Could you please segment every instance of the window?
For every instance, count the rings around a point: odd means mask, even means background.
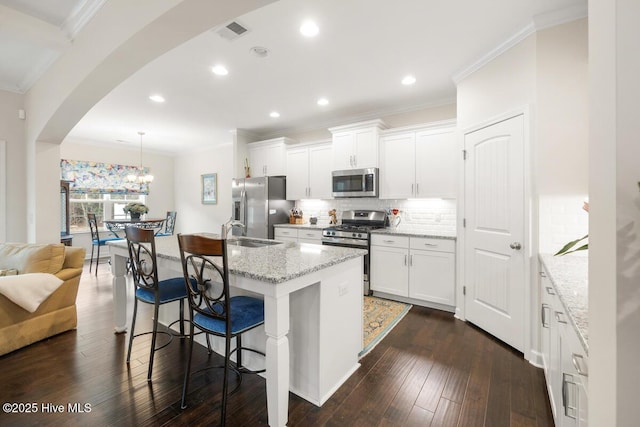
[[[62,179],[70,182],[70,233],[90,232],[86,217],[88,213],[95,213],[99,228],[103,226],[103,219],[126,219],[123,209],[128,202],[137,202],[144,203],[149,190],[148,184],[127,181],[127,175],[138,170],[138,167],[104,163],[81,161],[62,159],[61,164],[61,175]]]
[[[70,200],[70,230],[72,234],[75,233],[90,232],[87,220],[87,213],[95,213],[99,228],[103,228],[103,219],[126,219],[127,217],[123,210],[124,206],[128,203],[135,202],[145,203],[145,195],[97,194],[92,193],[86,194],[82,194],[72,193]]]

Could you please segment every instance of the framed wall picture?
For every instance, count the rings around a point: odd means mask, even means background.
[[[202,186],[202,204],[217,204],[217,176],[216,172],[211,174],[205,174],[201,175]]]

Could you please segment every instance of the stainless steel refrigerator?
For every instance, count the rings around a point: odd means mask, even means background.
[[[274,237],[274,224],[289,223],[289,211],[294,207],[293,201],[286,200],[286,176],[274,176],[270,177],[232,179],[232,199],[233,219],[241,221],[246,227],[233,227],[232,235],[270,239]]]

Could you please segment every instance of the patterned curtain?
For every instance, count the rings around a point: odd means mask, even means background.
[[[149,185],[145,183],[131,182],[126,178],[130,174],[138,174],[140,167],[105,163],[61,159],[61,180],[70,181],[70,192],[78,194],[94,193],[105,194],[141,194],[145,195],[149,194]],[[144,174],[148,173],[148,168],[144,168]]]

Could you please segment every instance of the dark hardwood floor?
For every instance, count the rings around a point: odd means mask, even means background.
[[[473,326],[454,319],[451,314],[414,306],[391,333],[361,361],[362,365],[342,387],[320,408],[290,394],[288,426],[548,426],[553,424],[542,371],[533,367],[517,352]],[[108,265],[102,263],[97,278],[84,268],[78,299],[78,329],[52,338],[0,357],[1,403],[21,403],[20,409],[37,409],[37,413],[0,413],[0,426],[44,425],[49,426],[142,426],[175,425],[202,426],[219,424],[220,380],[222,370],[212,370],[193,380],[186,411],[179,410],[186,344],[178,339],[156,354],[152,383],[146,381],[149,341],[139,337],[135,343],[130,366],[125,363],[127,334],[113,334],[111,276]],[[229,401],[227,423],[233,426],[267,426],[265,383],[259,376],[245,376],[239,391]],[[208,357],[205,348],[196,346],[194,367],[205,363]],[[139,318],[150,318],[150,311],[145,312]],[[213,362],[219,362],[219,356],[212,356]]]

